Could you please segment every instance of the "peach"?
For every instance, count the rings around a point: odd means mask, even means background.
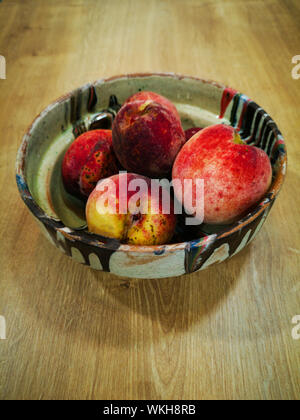
[[[183,203],[187,211],[192,212],[203,198],[195,196],[195,179],[204,179],[204,223],[212,224],[228,224],[243,216],[250,208],[263,198],[270,186],[272,177],[272,170],[269,158],[264,151],[256,147],[244,144],[239,135],[232,127],[220,124],[203,129],[197,133],[183,146],[174,163],[172,175],[173,179],[179,179],[183,185],[184,179],[193,179],[191,206],[188,207]],[[181,198],[181,191],[174,184],[174,191],[177,198]]]
[[[185,137],[186,141],[187,141],[198,132],[203,129],[199,127],[193,127],[191,128],[190,128],[184,131],[185,133]]]
[[[119,111],[114,121],[112,129],[113,144],[116,155],[123,166],[126,170],[151,177],[162,177],[168,174],[171,170],[175,158],[185,141],[185,136],[181,124],[179,115],[175,107],[167,98],[152,92],[147,92],[143,91],[136,94],[127,99]]]
[[[180,121],[180,118],[177,110],[174,104],[165,97],[161,95],[151,91],[141,91],[132,95],[128,98],[127,99],[124,104],[137,101],[147,102],[148,101],[154,101],[158,103],[160,103],[165,107],[169,109],[173,114],[177,115],[177,116]]]
[[[71,145],[68,149],[64,157],[62,165],[62,176],[65,187],[68,192],[77,196],[88,197],[100,179],[110,176],[118,172],[118,167],[117,160],[112,147],[112,134],[111,130],[98,129],[86,132],[79,136]]]
[[[174,213],[173,201],[169,196],[170,204],[169,211],[164,211],[162,200],[162,188],[156,180],[150,180],[149,178],[131,173],[121,172],[121,173],[99,181],[96,187],[88,198],[86,209],[86,217],[89,231],[100,235],[106,237],[114,238],[124,243],[139,245],[156,245],[168,243],[174,235],[176,223],[176,217]],[[151,188],[152,183],[156,183],[157,190],[155,194],[155,189]],[[136,187],[140,189],[136,193]]]

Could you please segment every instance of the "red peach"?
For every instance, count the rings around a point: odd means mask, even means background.
[[[170,110],[170,112],[176,115],[180,122],[180,118],[177,110],[174,104],[165,97],[154,92],[150,91],[141,91],[132,95],[126,100],[124,104],[130,103],[131,102],[140,101],[144,102],[153,101],[162,104],[162,105]]]
[[[170,196],[170,211],[165,213],[162,204],[162,187],[158,185],[158,195],[151,188],[151,182],[156,183],[157,181],[135,174],[123,172],[105,179],[100,180],[95,188],[89,197],[86,208],[86,217],[89,231],[103,236],[117,239],[124,243],[139,245],[156,245],[168,243],[174,235],[176,223],[176,217],[174,213],[173,201]],[[131,182],[143,182],[146,188],[142,189],[138,184],[139,191],[136,193],[136,185],[131,184]],[[137,211],[133,212],[132,204],[137,207]]]
[[[68,149],[64,157],[62,165],[62,175],[64,184],[67,191],[72,194],[79,196],[88,197],[100,179],[109,176],[118,172],[117,161],[112,146],[112,134],[111,130],[98,129],[86,132],[79,136],[71,145]]]
[[[198,132],[204,128],[197,127],[193,127],[191,128],[190,128],[186,130],[185,131],[185,137],[186,141],[187,141]]]
[[[167,99],[159,95],[152,92],[140,92],[129,98],[124,104],[118,113],[114,121],[112,129],[113,141],[114,150],[123,167],[130,172],[134,172],[153,177],[162,177],[166,175],[170,172],[174,160],[180,149],[185,142],[185,138],[179,115],[174,105]]]
[[[212,224],[229,224],[242,216],[265,195],[270,186],[272,177],[272,170],[269,158],[264,151],[256,147],[244,144],[236,131],[230,126],[219,124],[208,127],[197,133],[183,146],[174,163],[172,175],[174,179],[180,179],[183,186],[184,179],[193,179],[192,202],[192,207],[185,209],[191,213],[197,204],[195,194],[195,179],[204,179],[204,222]],[[181,191],[174,187],[175,195],[180,198]],[[201,201],[198,196],[198,206]]]

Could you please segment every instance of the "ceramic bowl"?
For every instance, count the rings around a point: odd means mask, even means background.
[[[35,120],[24,137],[18,153],[16,165],[16,178],[20,195],[49,241],[73,259],[94,269],[107,271],[120,276],[138,278],[159,278],[182,275],[205,269],[213,264],[221,262],[235,255],[254,239],[264,223],[284,181],[286,169],[286,150],[282,136],[274,121],[263,109],[243,94],[217,83],[192,77],[170,74],[133,74],[104,79],[84,86],[60,98],[44,110]],[[181,117],[184,129],[196,126],[206,126],[220,122],[231,125],[238,129],[243,140],[250,145],[255,145],[266,151],[271,160],[273,171],[273,181],[270,189],[262,201],[241,220],[207,235],[200,235],[192,240],[159,246],[134,246],[122,244],[115,240],[94,235],[84,230],[80,231],[66,227],[84,223],[84,205],[66,193],[62,184],[60,172],[61,161],[65,151],[77,135],[89,128],[109,127],[121,104],[131,95],[140,90],[154,91],[167,97],[175,104]]]

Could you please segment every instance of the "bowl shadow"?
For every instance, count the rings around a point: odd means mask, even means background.
[[[82,266],[53,248],[53,256],[57,263],[47,266],[48,280],[38,281],[32,286],[41,297],[38,301],[34,300],[32,289],[28,289],[25,294],[27,311],[40,327],[58,331],[64,336],[73,336],[75,342],[88,342],[96,347],[103,346],[131,349],[135,345],[147,342],[151,343],[160,341],[164,334],[172,336],[188,331],[208,317],[223,304],[227,297],[238,284],[241,269],[250,257],[249,247],[235,257],[236,264],[229,260],[205,270],[175,278],[154,279],[148,280],[122,278],[105,272],[98,272],[88,267]],[[38,249],[39,255],[45,254],[44,259],[50,257],[48,242],[40,236]],[[61,274],[57,274],[56,264],[60,266]]]
[[[151,279],[131,279],[118,277],[105,273],[101,274],[101,279],[98,273],[92,270],[92,276],[99,286],[112,302],[122,307],[125,311],[149,320],[152,325],[158,325],[165,333],[169,331],[184,332],[189,330],[194,324],[198,324],[216,310],[234,289],[238,283],[240,272],[249,257],[249,250],[245,249],[235,258],[239,259],[239,263],[234,264],[229,260],[205,270],[173,278]],[[195,295],[199,298],[195,300]]]

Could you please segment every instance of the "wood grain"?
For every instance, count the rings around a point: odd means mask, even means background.
[[[3,0],[0,4],[0,52],[7,60],[7,80],[0,80],[0,215],[0,315],[5,316],[7,327],[7,341],[0,340],[0,399],[96,399],[300,399],[300,342],[292,339],[292,317],[300,312],[299,256],[300,252],[299,195],[300,81],[291,77],[292,57],[300,53],[300,3],[296,0],[199,1],[195,0],[110,0],[30,1]],[[170,71],[213,79],[234,87],[251,97],[268,111],[278,124],[286,140],[289,154],[289,171],[283,190],[258,238],[245,250],[231,260],[206,271],[175,279],[143,281],[129,281],[104,273],[98,273],[74,263],[46,241],[19,197],[14,180],[14,160],[24,131],[35,116],[56,97],[88,81],[115,74],[148,71]]]

